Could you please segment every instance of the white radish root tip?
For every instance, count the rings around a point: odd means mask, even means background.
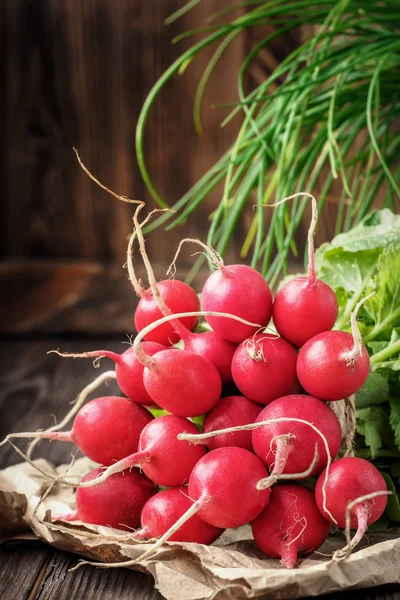
[[[310,285],[316,284],[317,277],[316,279],[315,267],[314,234],[318,219],[318,209],[316,200],[314,196],[307,192],[298,192],[282,199],[282,200],[272,204],[259,204],[254,206],[274,207],[278,206],[290,200],[303,196],[307,197],[311,200],[312,212],[311,221],[308,232],[308,281]]]
[[[176,272],[176,262],[179,255],[182,247],[184,243],[195,243],[201,246],[206,250],[211,261],[218,269],[222,270],[225,266],[222,258],[218,252],[212,247],[195,238],[184,238],[179,244],[178,248],[176,252],[173,260],[169,266],[167,271],[167,275],[174,277]]]
[[[319,461],[318,444],[315,445],[314,455],[312,461],[309,466],[306,470],[300,473],[289,474],[279,473],[273,473],[268,477],[261,480],[257,482],[256,489],[261,490],[269,488],[273,485],[279,480],[286,480],[305,479],[310,476],[311,476],[313,472]],[[286,459],[283,464],[282,471],[286,463]]]
[[[392,491],[384,490],[386,491],[379,491],[364,495],[357,498],[351,502],[346,506],[345,523],[346,547],[336,551],[333,556],[333,560],[339,561],[348,558],[352,551],[359,543],[367,530],[368,520],[368,504],[363,504],[370,500],[380,496],[388,495],[392,495]],[[353,538],[351,538],[351,510],[359,504],[360,506],[357,514],[358,526],[357,531]]]
[[[350,314],[350,318],[351,328],[353,339],[354,345],[350,352],[347,353],[346,358],[346,362],[347,366],[351,366],[355,362],[357,358],[362,356],[363,343],[357,320],[357,316],[360,309],[363,304],[370,298],[375,295],[375,291],[365,297],[357,303],[353,310]]]

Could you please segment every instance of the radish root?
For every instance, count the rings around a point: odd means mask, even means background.
[[[311,221],[308,232],[308,281],[310,285],[315,284],[317,280],[315,270],[314,243],[314,234],[318,219],[318,211],[316,199],[313,195],[307,192],[300,192],[289,196],[273,204],[260,204],[255,206],[272,207],[278,206],[289,200],[297,198],[300,196],[305,196],[311,199],[312,211]]]
[[[112,475],[123,471],[137,465],[138,466],[150,462],[151,458],[151,454],[149,450],[139,451],[119,461],[108,467],[104,470],[102,474],[94,479],[80,483],[78,487],[91,487],[100,484],[104,482]]]
[[[312,461],[309,466],[306,470],[300,473],[290,474],[286,474],[282,473],[283,470],[286,463],[286,460],[289,453],[290,452],[286,451],[286,455],[280,464],[278,468],[278,472],[274,472],[275,470],[275,466],[273,471],[270,476],[259,481],[255,487],[259,490],[263,490],[269,488],[273,485],[279,480],[286,480],[305,479],[310,476],[311,476],[319,460],[318,445],[319,444],[315,444],[315,448],[314,455]]]
[[[342,549],[336,551],[333,556],[333,560],[337,561],[346,559],[350,555],[352,551],[359,543],[367,530],[368,522],[368,506],[367,501],[379,496],[392,495],[392,491],[379,491],[361,496],[349,503],[346,508],[345,523],[346,546]],[[358,525],[357,531],[352,540],[350,531],[351,527],[351,511],[356,505],[360,505],[356,510]]]
[[[77,397],[71,409],[59,423],[44,430],[44,434],[55,431],[59,431],[69,423],[73,417],[74,417],[85,402],[88,396],[94,391],[103,383],[111,379],[116,379],[115,371],[107,371],[98,376],[95,380],[86,386]],[[31,458],[33,450],[40,438],[33,441],[28,447],[27,456]]]
[[[209,245],[204,243],[196,238],[185,238],[180,242],[177,250],[173,260],[170,265],[167,271],[167,275],[175,276],[176,270],[176,262],[182,247],[184,243],[189,242],[198,244],[206,250],[211,261],[214,266],[219,269],[224,269],[225,265],[222,258],[218,252],[213,248]]]
[[[191,442],[195,444],[201,442],[206,439],[222,434],[240,431],[251,431],[263,426],[275,423],[284,422],[295,422],[307,425],[313,429],[320,437],[324,445],[327,457],[327,463],[324,481],[322,488],[323,504],[323,509],[330,517],[335,524],[337,524],[336,520],[327,508],[326,499],[326,488],[329,476],[329,468],[332,462],[330,454],[329,447],[327,440],[321,431],[316,426],[309,422],[302,419],[286,417],[279,417],[281,418],[272,419],[250,424],[223,429],[201,434],[190,434],[184,433],[178,434],[177,439]]]

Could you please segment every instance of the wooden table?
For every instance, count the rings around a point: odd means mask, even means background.
[[[62,359],[54,355],[47,355],[48,350],[56,348],[76,352],[101,348],[122,351],[125,339],[120,328],[129,328],[131,309],[124,294],[129,288],[119,280],[105,292],[101,292],[101,276],[98,272],[75,275],[75,281],[94,278],[97,300],[90,296],[91,285],[79,285],[86,293],[76,294],[73,305],[61,301],[55,293],[45,312],[39,310],[47,298],[44,290],[40,299],[39,288],[47,290],[47,295],[51,292],[54,273],[48,265],[40,277],[35,275],[30,278],[36,282],[31,290],[18,285],[7,269],[7,285],[19,290],[18,301],[14,302],[22,320],[24,317],[23,304],[25,298],[26,306],[25,315],[28,333],[14,334],[18,331],[12,305],[8,307],[8,323],[3,309],[0,330],[8,332],[8,338],[0,343],[0,440],[11,431],[31,431],[48,426],[53,422],[52,414],[59,420],[67,410],[68,404],[90,380],[110,367],[110,362],[103,360],[99,369],[93,370],[92,362],[82,359]],[[70,574],[67,569],[76,564],[77,557],[39,542],[19,542],[0,546],[0,600],[7,600],[92,600],[157,600],[162,597],[153,587],[153,578],[130,570],[118,569],[106,570],[84,567]],[[70,460],[71,444],[42,441],[36,451],[36,456],[42,455],[57,464]],[[351,599],[385,599],[400,600],[400,585],[368,590],[351,591]],[[21,460],[9,446],[0,449],[0,468],[17,463]],[[118,394],[117,383],[111,382],[100,389],[102,394]],[[97,326],[93,320],[85,321],[79,317],[89,308],[98,315]],[[350,598],[346,593],[326,595],[327,600]],[[108,312],[97,299],[107,297]],[[34,297],[39,298],[35,306],[29,301]],[[84,331],[83,322],[89,323],[88,331]],[[123,299],[126,308],[119,310]],[[20,278],[27,280],[24,271]],[[96,336],[96,329],[104,333]],[[72,317],[75,325],[70,327]]]

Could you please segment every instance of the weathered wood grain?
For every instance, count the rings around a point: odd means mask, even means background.
[[[45,572],[49,562],[52,551],[48,546],[38,542],[31,542],[27,543],[14,543],[0,546],[0,598],[3,600],[30,600],[35,596],[36,584],[39,583]]]

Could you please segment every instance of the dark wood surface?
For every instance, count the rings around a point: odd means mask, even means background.
[[[83,359],[62,359],[54,355],[47,355],[47,350],[58,347],[69,350],[84,351],[102,347],[118,351],[124,348],[116,338],[98,337],[98,339],[54,337],[43,339],[21,338],[17,340],[10,339],[0,343],[0,440],[11,431],[30,431],[53,424],[54,416],[58,419],[65,413],[68,403],[90,380],[110,366],[109,361],[103,360],[99,369],[94,369],[91,361]],[[71,574],[68,569],[76,563],[77,557],[38,542],[19,542],[0,546],[0,596],[1,600],[78,600],[158,600],[162,597],[153,587],[153,581],[150,576],[123,569],[104,570],[85,567]],[[71,444],[42,441],[35,454],[43,456],[57,464],[70,460]],[[351,592],[351,598],[357,600],[400,600],[400,586],[386,586],[372,590],[357,590]],[[0,450],[0,468],[20,462],[20,457],[7,445]],[[103,394],[118,394],[116,383],[112,381],[108,386],[104,385],[99,391]],[[345,593],[327,595],[326,600],[344,600],[350,596]]]

